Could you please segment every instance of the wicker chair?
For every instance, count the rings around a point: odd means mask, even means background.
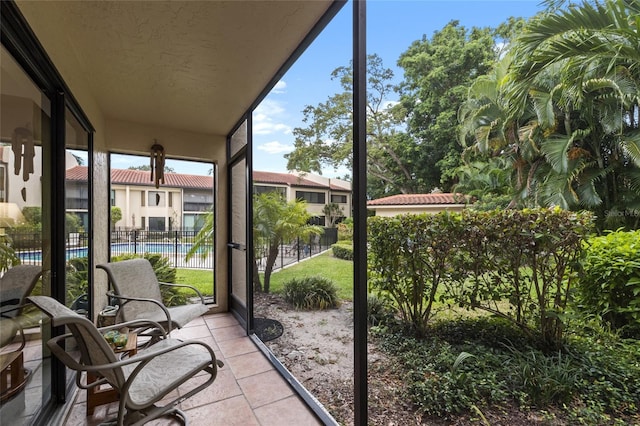
[[[99,329],[90,321],[50,297],[44,296],[32,296],[27,299],[52,318],[53,327],[66,326],[70,333],[50,339],[46,344],[52,353],[69,368],[76,371],[76,383],[82,390],[108,383],[119,393],[119,408],[117,418],[117,425],[141,425],[150,421],[170,414],[179,417],[186,425],[187,421],[186,414],[177,408],[178,404],[212,384],[222,363],[216,359],[214,352],[207,344],[195,340],[183,341],[169,338],[164,334],[160,342],[127,358],[119,359],[101,333],[122,327],[139,327],[143,321],[138,320]],[[76,353],[65,351],[62,341],[73,337],[77,343]],[[82,381],[82,372],[93,373],[101,379],[86,385]],[[179,396],[174,391],[180,386]],[[199,376],[195,381],[191,381],[195,376]],[[156,405],[161,401],[164,405]]]

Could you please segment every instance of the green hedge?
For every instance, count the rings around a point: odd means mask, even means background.
[[[347,242],[337,243],[332,245],[332,249],[333,255],[337,258],[347,260],[353,260],[353,246],[351,241]]]
[[[371,285],[375,290],[386,293],[395,301],[402,318],[420,334],[426,333],[436,299],[471,309],[482,309],[509,320],[550,347],[559,347],[562,337],[563,317],[571,289],[577,279],[577,266],[583,254],[583,242],[592,230],[593,219],[590,213],[578,213],[555,209],[526,209],[522,210],[498,210],[486,212],[466,210],[459,213],[444,212],[434,215],[407,215],[390,218],[371,217],[369,227]]]
[[[613,328],[619,330],[625,335],[640,337],[640,231],[627,232],[623,231],[619,231],[589,239],[586,245],[586,253],[578,292],[580,305],[593,314],[600,316]]]

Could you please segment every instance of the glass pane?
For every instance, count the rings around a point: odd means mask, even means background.
[[[247,245],[247,239],[246,235],[247,227],[247,218],[246,214],[247,210],[246,175],[246,161],[242,160],[232,166],[231,175],[232,186],[231,197],[231,231],[230,240],[238,249],[230,250],[231,262],[231,277],[232,295],[238,304],[246,309],[247,267],[247,254],[245,249]]]
[[[156,189],[150,178],[149,157],[118,154],[111,154],[111,239],[110,254],[111,258],[123,255],[161,255],[173,267],[177,269],[176,282],[193,285],[212,301],[215,296],[214,267],[214,221],[213,215],[215,204],[215,167],[213,163],[167,159],[165,163],[165,183]]]
[[[89,306],[89,294],[88,290],[89,274],[91,267],[89,248],[90,214],[91,209],[88,180],[90,165],[88,159],[89,135],[68,109],[65,115],[66,121],[65,138],[66,156],[65,203],[66,207],[65,226],[67,267],[66,274],[66,304],[74,310],[82,314],[88,314]]]
[[[6,50],[1,48],[1,63],[0,180],[0,274],[0,298],[2,302],[1,349],[4,353],[12,353],[15,358],[12,368],[20,369],[26,375],[8,386],[13,395],[0,406],[0,414],[3,424],[28,424],[45,403],[49,401],[51,393],[50,354],[42,343],[47,337],[48,326],[40,324],[38,311],[32,308],[19,309],[21,297],[30,291],[30,284],[35,283],[32,292],[39,294],[50,294],[51,249],[50,240],[50,204],[49,192],[41,189],[51,182],[51,168],[46,166],[51,158],[50,121],[50,102],[26,75]],[[23,343],[18,328],[22,328],[27,337]],[[23,265],[33,265],[36,271],[34,275]],[[42,279],[33,276],[42,271]]]
[[[236,131],[233,135],[230,142],[230,156],[236,155],[247,143],[247,121],[244,121],[241,125]]]

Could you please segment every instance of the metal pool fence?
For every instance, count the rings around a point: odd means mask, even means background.
[[[116,230],[111,232],[111,257],[127,254],[142,255],[146,253],[155,253],[167,258],[176,268],[213,269],[214,261],[212,246],[201,247],[189,261],[185,261],[185,256],[192,247],[197,231],[159,231],[137,230]],[[281,245],[274,269],[278,269],[312,256],[328,249],[337,241],[337,228],[325,228],[324,234],[306,241],[299,238]],[[42,264],[41,240],[39,234],[29,233],[14,233],[10,235],[13,247],[23,263],[30,264]],[[87,244],[88,238],[87,233],[72,233],[67,236],[66,253],[67,259],[88,256]],[[264,271],[266,257],[258,257],[258,266],[260,271]],[[266,253],[266,247],[256,247],[256,253]]]

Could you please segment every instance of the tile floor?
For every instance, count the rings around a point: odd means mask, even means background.
[[[182,329],[173,332],[171,336],[186,339],[197,339],[208,343],[225,365],[219,371],[216,381],[209,387],[180,404],[180,408],[185,412],[191,426],[237,425],[284,426],[290,425],[301,426],[322,424],[312,412],[245,333],[232,314],[207,315],[195,320]],[[118,404],[114,403],[96,407],[93,416],[86,416],[86,391],[78,391],[74,404],[64,422],[65,426],[93,426],[117,415]],[[149,424],[156,425],[176,425],[180,423],[167,417]]]

